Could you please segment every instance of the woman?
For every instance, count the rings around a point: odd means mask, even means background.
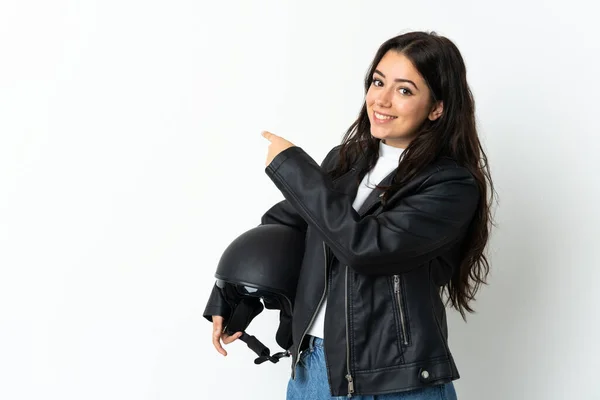
[[[320,166],[299,147],[269,132],[262,133],[270,142],[266,172],[286,198],[263,215],[262,224],[286,224],[306,233],[306,250],[298,283],[293,316],[292,376],[287,389],[287,399],[326,399],[350,396],[360,399],[456,399],[452,381],[460,378],[447,342],[447,326],[443,294],[447,293],[447,301],[465,317],[465,312],[474,312],[469,304],[488,274],[489,265],[484,253],[491,225],[490,206],[493,188],[486,157],[477,134],[472,96],[466,78],[466,69],[459,50],[451,41],[434,33],[412,32],[391,38],[380,46],[365,79],[366,97],[358,118],[349,128],[340,146],[333,148]],[[229,344],[240,336],[221,336],[223,316],[227,316],[226,306],[213,295],[204,315],[214,323],[213,343],[219,352],[226,354],[220,343]]]

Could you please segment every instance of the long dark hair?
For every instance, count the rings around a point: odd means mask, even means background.
[[[466,321],[465,312],[475,312],[469,305],[482,284],[486,284],[486,279],[489,272],[489,263],[484,253],[493,221],[491,207],[495,192],[486,155],[481,145],[476,128],[474,100],[466,79],[466,68],[460,52],[452,41],[433,32],[412,32],[390,38],[380,46],[372,62],[364,81],[366,93],[371,85],[374,71],[382,58],[390,50],[403,54],[410,60],[429,86],[432,104],[437,101],[443,101],[443,115],[433,122],[426,118],[415,137],[403,152],[392,185],[386,187],[384,199],[388,198],[438,158],[449,157],[470,171],[477,183],[480,194],[480,201],[463,243],[459,267],[454,273],[447,285],[441,288],[442,293],[447,288],[448,300]],[[339,163],[330,173],[333,178],[338,177],[348,171],[359,157],[366,157],[367,162],[365,172],[373,167],[377,161],[380,139],[373,137],[370,132],[370,123],[365,101],[357,119],[346,132],[342,140]]]

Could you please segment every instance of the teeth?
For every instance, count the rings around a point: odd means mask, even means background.
[[[381,119],[392,119],[396,117],[387,116],[380,114],[376,112],[374,112],[374,113],[376,117],[376,118]]]

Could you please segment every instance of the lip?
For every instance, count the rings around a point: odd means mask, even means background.
[[[373,110],[374,114],[376,112],[379,114],[390,117],[394,117],[395,116],[391,115],[375,110]]]
[[[373,110],[373,122],[377,124],[386,124],[392,122],[396,117],[382,113],[378,111]],[[393,118],[387,119],[380,119],[376,117],[375,112],[376,112],[379,114],[390,117],[394,117]]]

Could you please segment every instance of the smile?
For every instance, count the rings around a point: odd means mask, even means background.
[[[381,123],[393,120],[394,119],[398,117],[396,117],[387,115],[378,113],[379,112],[374,111],[374,113],[375,121]]]

